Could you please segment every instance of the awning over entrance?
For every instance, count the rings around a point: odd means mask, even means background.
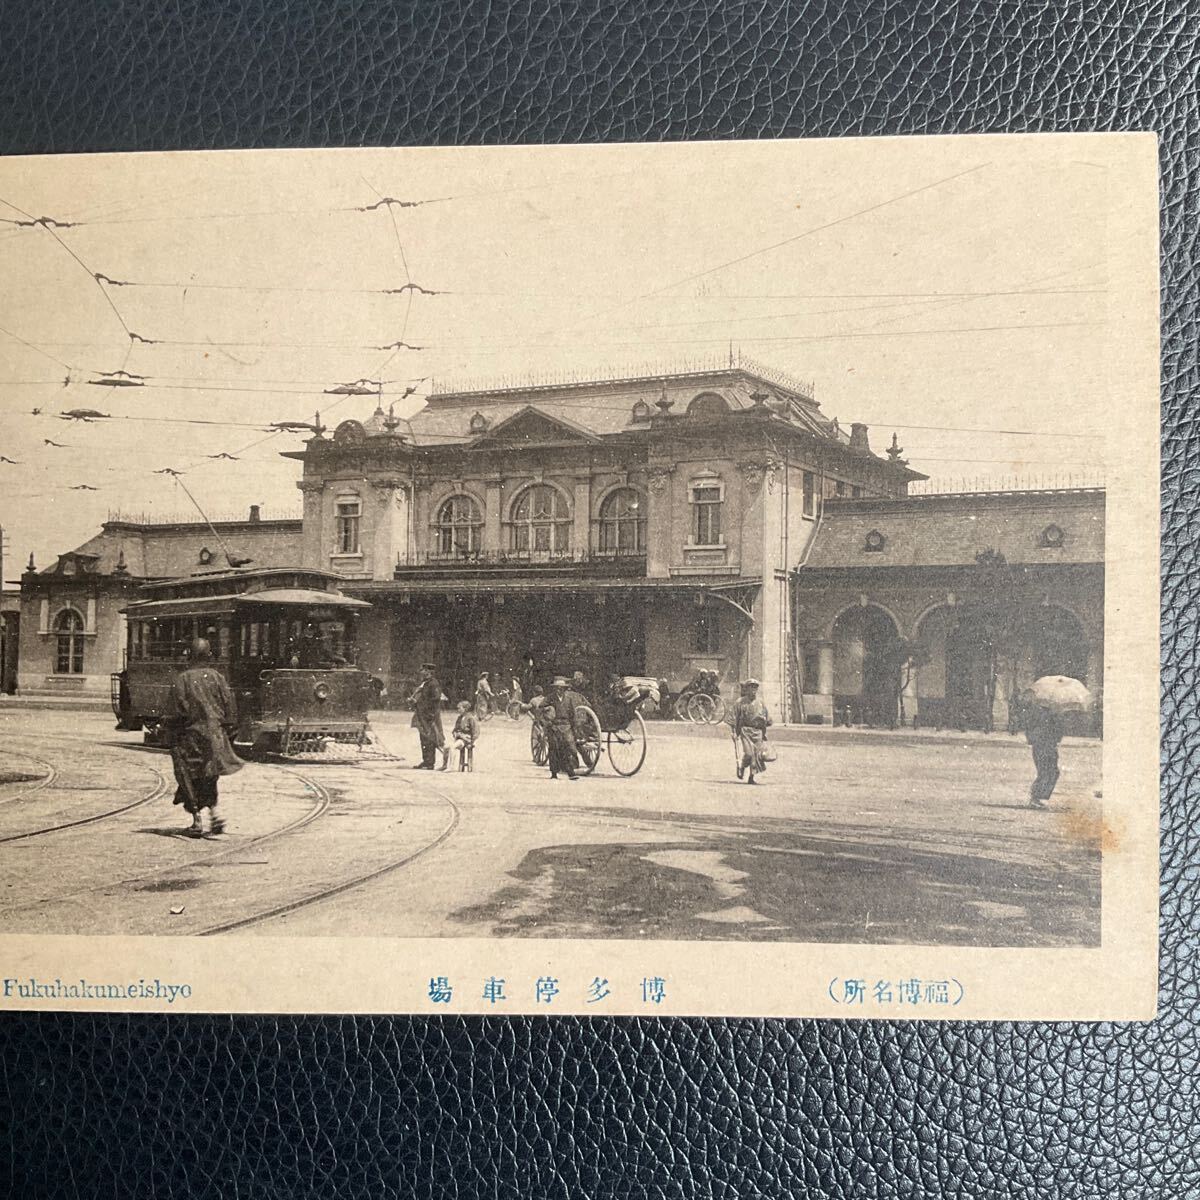
[[[553,593],[593,594],[670,593],[685,595],[701,592],[723,598],[756,591],[762,580],[724,577],[716,579],[670,577],[666,578],[564,579],[457,579],[343,582],[344,591],[373,601],[419,595],[484,596],[491,594],[539,595]]]

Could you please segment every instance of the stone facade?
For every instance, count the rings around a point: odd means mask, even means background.
[[[870,452],[864,426],[843,433],[800,385],[765,370],[737,367],[682,375],[437,394],[408,422],[377,412],[370,422],[344,421],[329,437],[315,436],[296,457],[304,462],[304,565],[339,572],[351,579],[346,590],[375,604],[362,633],[372,668],[390,682],[392,694],[403,693],[422,659],[434,660],[450,689],[461,695],[483,668],[507,675],[529,651],[543,674],[580,667],[594,677],[611,671],[656,675],[680,686],[702,668],[716,669],[728,691],[748,673],[760,677],[768,704],[785,701],[792,634],[789,572],[807,553],[825,495],[903,496],[916,471]]]
[[[1097,489],[918,496],[885,502],[836,500],[826,503],[820,531],[805,565],[793,574],[799,686],[804,717],[886,724],[899,717],[924,724],[997,728],[1009,725],[1014,697],[1040,674],[1065,674],[1081,678],[1097,695],[1103,691],[1104,631],[1104,492]]]
[[[31,561],[21,580],[17,683],[21,694],[109,694],[111,673],[122,669],[126,641],[123,608],[136,598],[143,583],[211,570],[228,569],[221,542],[239,557],[252,558],[256,567],[295,565],[301,554],[301,523],[297,520],[260,521],[254,509],[249,520],[236,522],[155,524],[120,520],[105,522],[100,533],[76,549],[60,555],[54,564],[39,571]]]

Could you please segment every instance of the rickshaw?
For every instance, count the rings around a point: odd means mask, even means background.
[[[628,777],[636,774],[644,763],[647,743],[645,722],[639,710],[642,703],[657,700],[655,682],[641,679],[624,678],[615,681],[595,707],[585,704],[576,706],[576,746],[579,753],[581,772],[591,775],[605,750],[614,770],[621,776]],[[532,759],[535,765],[546,766],[549,759],[549,739],[544,724],[535,717],[531,725],[530,739]]]

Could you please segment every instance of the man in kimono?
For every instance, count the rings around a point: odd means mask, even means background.
[[[218,779],[242,769],[243,764],[234,751],[229,735],[236,727],[236,707],[234,697],[223,675],[213,667],[210,642],[198,638],[192,645],[191,658],[193,665],[176,675],[172,683],[166,707],[166,724],[173,739],[172,756],[177,786],[174,803],[182,805],[193,818],[188,836],[204,836],[202,813],[206,807],[209,811],[209,831],[213,834],[224,833],[225,823],[217,815]]]
[[[748,679],[741,686],[741,696],[734,710],[732,718],[733,736],[739,751],[737,774],[739,780],[745,777],[748,783],[755,784],[755,774],[764,772],[766,765],[763,754],[763,745],[766,740],[766,730],[772,723],[767,707],[757,698],[758,680]]]
[[[442,751],[444,768],[449,762],[449,749],[445,744],[441,715],[442,688],[439,681],[434,677],[434,664],[426,663],[421,666],[421,682],[411,697],[414,707],[412,726],[417,729],[420,741],[422,761],[414,765],[414,769],[434,770],[436,766],[436,756],[438,749]]]

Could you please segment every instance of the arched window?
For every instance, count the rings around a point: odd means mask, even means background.
[[[554,488],[543,483],[528,488],[519,495],[512,509],[511,544],[513,550],[538,553],[564,553],[570,550],[571,516],[567,500]]]
[[[57,650],[55,672],[62,674],[83,674],[84,623],[82,616],[74,609],[64,609],[57,616],[54,623]]]
[[[483,519],[480,507],[470,495],[459,494],[450,497],[439,506],[435,523],[437,553],[446,556],[469,556],[478,554],[481,546]]]
[[[603,554],[623,554],[638,555],[645,552],[645,525],[644,506],[638,492],[632,488],[618,488],[605,497],[601,504],[599,512],[599,551]]]
[[[729,411],[729,405],[723,397],[716,393],[708,392],[697,395],[690,403],[687,410],[687,416],[712,418],[726,415]]]

